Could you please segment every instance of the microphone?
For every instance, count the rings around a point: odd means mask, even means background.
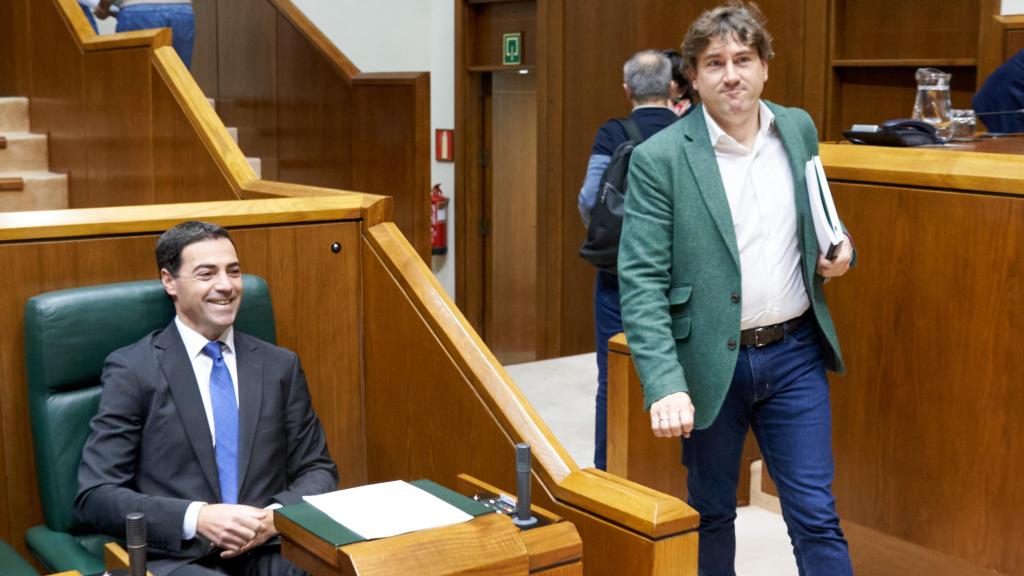
[[[128,576],[146,576],[146,531],[145,518],[143,513],[136,512],[130,513],[126,516],[126,543],[129,563]]]
[[[531,458],[530,445],[526,443],[517,443],[516,448],[516,469],[517,503],[516,513],[512,519],[514,524],[521,528],[533,527],[539,520],[531,514]]]
[[[981,116],[1000,115],[1019,114],[1024,114],[1024,108],[1020,108],[1022,109],[1010,110],[995,111],[985,112],[975,112],[974,114],[976,117]]]

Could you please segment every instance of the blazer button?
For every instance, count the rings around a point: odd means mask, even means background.
[[[738,293],[734,292],[730,296],[732,303],[739,303],[740,301],[740,296]]]
[[[730,351],[736,349],[737,345],[736,341],[733,339],[729,339],[727,346]]]

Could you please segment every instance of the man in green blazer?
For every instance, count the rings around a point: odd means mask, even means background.
[[[854,257],[848,237],[832,261],[819,254],[805,183],[804,165],[817,151],[817,134],[810,117],[802,110],[780,106],[760,100],[772,54],[771,38],[756,7],[733,2],[704,13],[690,28],[681,48],[687,72],[703,103],[694,112],[646,141],[632,153],[619,262],[623,323],[644,390],[653,433],[660,437],[682,436],[690,503],[701,513],[699,563],[701,576],[734,575],[736,486],[745,434],[752,427],[779,493],[800,574],[840,576],[853,573],[831,492],[833,466],[827,370],[843,371],[837,336],[823,295],[823,282],[846,273]]]

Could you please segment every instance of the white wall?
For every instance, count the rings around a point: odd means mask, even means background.
[[[454,128],[454,0],[294,0],[295,4],[324,32],[359,69],[365,72],[428,71],[431,75],[431,135],[432,183],[441,183],[444,194],[453,198],[455,172],[453,163],[440,163],[433,160],[434,130],[438,128]],[[451,297],[455,296],[454,222],[457,212],[454,197],[448,211],[448,255],[433,258],[433,269],[440,282]]]
[[[1024,0],[1001,0],[1001,8],[1000,15],[1009,15],[1024,14]]]

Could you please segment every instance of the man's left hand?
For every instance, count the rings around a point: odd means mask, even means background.
[[[834,277],[838,277],[844,275],[848,270],[852,259],[853,251],[852,244],[848,236],[844,235],[836,256],[833,260],[826,259],[823,254],[819,254],[817,264],[817,273],[827,280]]]

